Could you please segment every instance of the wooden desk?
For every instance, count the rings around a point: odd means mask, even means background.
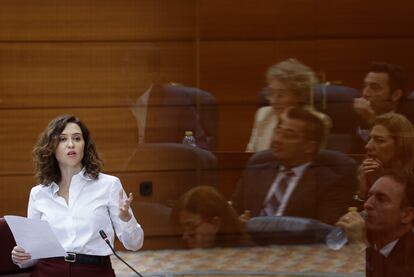
[[[168,276],[222,276],[300,276],[364,276],[365,253],[347,246],[339,251],[330,250],[324,244],[318,245],[278,245],[262,247],[226,248],[179,250],[153,250],[133,252],[120,252],[121,256],[142,274],[149,275]],[[112,256],[112,263],[116,273],[122,276],[133,276],[127,267],[118,260]]]

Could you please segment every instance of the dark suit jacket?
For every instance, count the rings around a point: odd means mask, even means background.
[[[352,196],[356,189],[356,164],[352,159],[341,153],[333,151],[323,150],[317,156],[313,162],[308,167],[299,181],[289,200],[283,215],[290,216],[295,216],[315,219],[330,224],[335,224],[338,219],[347,212],[347,207],[351,205],[352,201]],[[248,163],[248,165],[239,181],[237,189],[232,198],[233,204],[237,211],[242,214],[244,210],[250,210],[253,216],[259,216],[268,192],[279,171],[279,163],[274,159],[269,149],[255,154]],[[261,155],[269,158],[258,158]]]
[[[387,257],[382,256],[379,252],[375,250],[371,247],[367,248],[366,253],[366,277],[410,277],[414,276],[414,233],[410,231],[403,236],[402,236],[393,249]]]

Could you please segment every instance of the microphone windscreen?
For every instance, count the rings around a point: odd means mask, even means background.
[[[107,237],[106,233],[102,230],[100,230],[99,233],[104,240],[108,239],[107,238]]]

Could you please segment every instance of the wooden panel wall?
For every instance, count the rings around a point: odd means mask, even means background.
[[[132,105],[136,98],[146,90],[156,78],[194,85],[195,77],[195,45],[193,41],[184,42],[130,42],[112,43],[102,42],[96,43],[92,42],[78,43],[71,42],[57,43],[46,42],[38,43],[0,43],[0,56],[1,60],[0,75],[2,96],[0,104],[1,108],[88,107],[100,107],[127,106]]]
[[[226,1],[214,0],[199,0],[200,16],[200,34],[202,39],[225,40],[260,40],[267,39],[280,40],[304,38],[312,39],[319,38],[332,38],[345,37],[350,39],[358,37],[404,37],[414,35],[414,31],[411,27],[413,22],[412,14],[414,10],[413,2],[409,0],[385,1],[368,0],[363,2],[356,0],[339,1],[321,0],[263,0],[259,1],[245,0],[230,0]]]
[[[9,214],[25,215],[29,191],[34,184],[31,156],[31,150],[38,136],[50,119],[60,114],[67,113],[78,115],[89,127],[105,162],[104,171],[121,177],[127,191],[133,192],[140,201],[161,201],[167,198],[178,198],[179,188],[156,186],[168,180],[180,178],[183,192],[192,184],[188,181],[197,171],[189,170],[156,172],[150,169],[126,169],[128,160],[137,148],[137,124],[130,108],[137,98],[155,82],[174,82],[196,86],[196,2],[192,0],[182,0],[178,1],[160,0],[83,1],[79,0],[69,1],[5,1],[1,2],[0,17],[2,21],[0,29],[0,149],[0,215]],[[153,197],[139,197],[139,180],[151,180],[154,184]],[[148,234],[157,233],[158,226],[153,226]]]
[[[196,28],[196,16],[195,9],[197,3],[193,0],[181,0],[177,1],[161,0],[120,0],[115,2],[110,0],[91,0],[85,1],[79,0],[47,1],[27,0],[5,0],[1,2],[0,16],[2,23],[0,27],[0,41],[75,41],[79,42],[86,41],[128,41],[193,40]]]
[[[414,25],[414,3],[408,0],[394,2],[380,1],[370,1],[288,0],[265,0],[261,1],[239,0],[220,1],[216,0],[201,0],[199,5],[200,13],[200,86],[213,92],[220,100],[221,104],[232,103],[232,108],[221,109],[219,146],[220,150],[242,151],[247,143],[256,105],[257,94],[265,85],[265,73],[268,66],[284,59],[294,57],[313,67],[317,73],[324,72],[328,81],[339,81],[344,85],[360,88],[367,68],[372,61],[382,61],[400,64],[406,68],[410,76],[414,76],[412,49],[413,30],[410,26]],[[414,78],[409,79],[409,89],[414,90]],[[233,112],[241,109],[239,114]],[[227,126],[230,121],[233,127]]]
[[[302,37],[312,38],[315,33],[315,0],[262,0],[258,1],[244,0],[231,0],[227,1],[213,0],[200,0],[199,5],[200,37],[204,40],[245,40],[282,39]]]
[[[32,184],[31,149],[38,135],[50,119],[59,114],[72,113],[81,117],[89,126],[105,161],[105,170],[130,180],[145,173],[122,171],[136,145],[137,137],[136,122],[129,109],[132,102],[153,83],[176,82],[210,91],[216,98],[220,109],[219,124],[218,151],[242,152],[248,140],[257,103],[258,92],[265,86],[265,71],[271,65],[284,59],[294,57],[313,67],[318,72],[325,72],[328,80],[340,80],[342,84],[360,88],[368,64],[374,60],[398,63],[406,67],[410,76],[414,76],[414,17],[414,4],[411,0],[385,1],[277,0],[118,0],[67,0],[58,2],[49,0],[2,0],[0,12],[0,169],[0,214],[10,213],[25,214],[27,195]],[[223,164],[221,180],[235,180],[243,167],[227,169]],[[153,178],[170,178],[168,174],[151,172]],[[236,184],[225,184],[221,191],[228,195],[232,193],[228,188]],[[138,192],[136,184],[127,185],[131,191]],[[414,89],[414,78],[410,78],[410,88]],[[172,193],[169,187],[164,193]]]

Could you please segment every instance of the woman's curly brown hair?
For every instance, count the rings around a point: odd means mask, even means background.
[[[85,169],[85,175],[88,175],[90,178],[97,179],[103,163],[96,149],[95,143],[92,139],[89,131],[85,124],[77,117],[70,115],[61,115],[50,121],[46,128],[40,135],[37,142],[34,147],[32,152],[35,170],[35,176],[39,183],[45,185],[49,185],[53,182],[58,183],[61,179],[61,174],[58,162],[55,156],[55,151],[59,142],[59,137],[68,123],[75,123],[80,127],[85,143],[84,152],[84,156],[82,160],[82,164]]]

